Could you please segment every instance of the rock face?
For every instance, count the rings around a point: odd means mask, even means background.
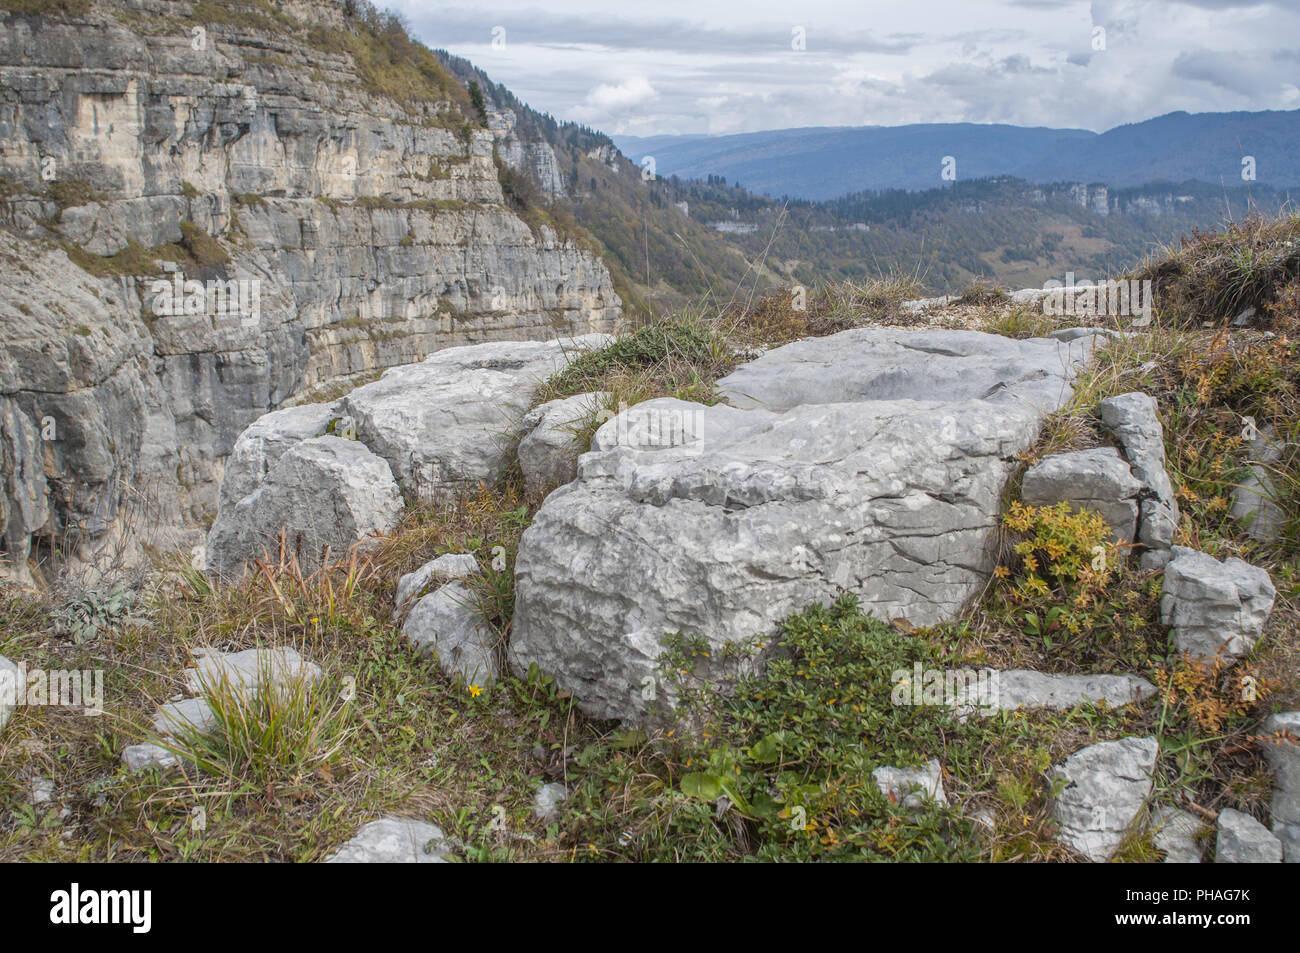
[[[4,656],[0,656],[0,729],[4,728],[19,703],[25,695],[25,688],[22,669]]]
[[[1071,848],[1093,861],[1106,861],[1120,845],[1151,792],[1158,744],[1155,738],[1125,738],[1118,741],[1100,743],[1081,749],[1053,769],[1053,775],[1066,782],[1052,809],[1060,825],[1059,837]]]
[[[1283,858],[1282,844],[1264,825],[1249,815],[1228,807],[1219,813],[1215,863],[1281,863]]]
[[[1233,660],[1251,650],[1260,636],[1273,605],[1275,590],[1267,572],[1240,559],[1229,558],[1221,562],[1206,554],[1182,547],[1173,547],[1173,560],[1165,568],[1161,604],[1161,622],[1174,628],[1176,645],[1179,650],[1201,659],[1212,659],[1218,656]]]
[[[450,847],[441,829],[434,825],[416,820],[390,817],[368,823],[333,855],[325,863],[445,863]]]
[[[220,577],[238,577],[246,563],[268,550],[274,554],[282,528],[287,546],[307,572],[318,567],[327,552],[341,557],[350,546],[375,534],[386,533],[396,526],[405,505],[387,463],[357,441],[327,435],[304,440],[285,451],[270,469],[260,486],[233,506],[222,507],[209,534],[206,548],[209,571]]]
[[[130,529],[152,545],[196,544],[215,511],[223,463],[248,423],[319,385],[417,361],[449,345],[608,331],[620,317],[620,303],[601,261],[547,227],[531,228],[507,206],[493,161],[494,132],[467,121],[453,97],[402,104],[377,92],[368,72],[343,51],[348,23],[339,4],[280,2],[233,25],[212,22],[202,4],[148,0],[98,0],[87,14],[32,16],[0,12],[0,139],[0,176],[10,184],[0,205],[0,258],[25,265],[0,269],[0,542],[11,575],[25,579],[32,538],[76,533],[89,547]],[[210,293],[205,283],[227,280],[238,294]],[[191,44],[191,27],[207,30],[201,49]],[[176,281],[198,314],[173,298]],[[204,284],[199,294],[185,293],[186,280]]]
[[[388,370],[379,381],[357,388],[342,401],[343,411],[355,421],[360,440],[388,461],[399,483],[407,491],[431,499],[444,499],[495,480],[509,463],[512,436],[517,432],[538,385],[577,354],[610,341],[606,335],[588,335],[577,338],[542,342],[504,342],[454,348],[438,352],[420,363]]]
[[[1037,506],[1068,502],[1075,510],[1088,509],[1100,513],[1109,525],[1116,540],[1130,542],[1134,541],[1139,510],[1138,496],[1144,485],[1133,476],[1128,464],[1114,448],[1098,448],[1048,456],[1027,470],[1022,481],[1021,499],[1027,504]]]
[[[664,398],[636,405],[602,426],[579,462],[578,479],[550,495],[523,536],[516,562],[516,607],[509,661],[520,672],[534,662],[594,716],[638,720],[650,717],[649,693],[665,712],[675,702],[669,685],[646,692],[647,680],[658,680],[663,634],[681,632],[706,638],[713,650],[696,674],[710,680],[734,671],[723,658],[727,644],[770,633],[782,617],[847,590],[858,594],[865,608],[887,619],[901,614],[921,626],[951,617],[987,580],[1001,492],[1016,456],[1034,440],[1044,412],[1070,397],[1069,374],[1090,352],[1090,340],[1073,342],[1018,341],[970,332],[852,331],[774,349],[720,383],[734,405],[703,406]]]
[[[1120,442],[1131,465],[1133,474],[1145,487],[1137,538],[1152,551],[1167,551],[1172,545],[1179,518],[1179,512],[1172,484],[1167,474],[1163,432],[1156,401],[1147,394],[1134,392],[1101,401],[1102,420]]]
[[[490,683],[496,679],[498,672],[495,649],[496,637],[476,608],[473,594],[459,580],[447,584],[418,601],[411,610],[403,627],[403,634],[422,652],[435,655],[443,671],[469,685]]]
[[[549,401],[532,410],[523,418],[518,455],[527,493],[539,495],[575,479],[577,474],[577,461],[580,453],[575,430],[582,422],[603,411],[608,395],[602,391]]]

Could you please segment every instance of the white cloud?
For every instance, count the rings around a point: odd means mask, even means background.
[[[736,0],[656,0],[656,4],[611,6],[607,0],[549,0],[544,11],[531,0],[502,0],[489,11],[452,4],[430,10],[426,0],[397,0],[424,42],[467,57],[536,108],[613,133],[724,133],[799,126],[968,121],[1070,126],[1099,130],[1169,112],[1296,108],[1294,37],[1300,35],[1300,13],[1295,3],[1246,0],[934,0],[926,4],[865,4],[857,0]],[[509,41],[504,51],[490,48],[491,26],[505,25]],[[791,27],[805,27],[807,50],[790,50]],[[1105,27],[1105,50],[1093,48],[1093,29]]]

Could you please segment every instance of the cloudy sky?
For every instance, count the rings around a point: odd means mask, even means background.
[[[535,108],[615,134],[719,134],[812,125],[890,125],[917,122],[1000,122],[1100,130],[1175,110],[1300,109],[1300,0],[850,0],[656,0],[652,3],[605,0],[380,0],[405,14],[421,41],[468,58]]]

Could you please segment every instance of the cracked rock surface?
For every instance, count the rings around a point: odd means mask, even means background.
[[[707,638],[712,650],[695,674],[711,679],[741,672],[762,660],[724,661],[725,645],[770,633],[785,615],[850,590],[878,617],[904,616],[919,626],[950,618],[983,586],[993,567],[992,549],[1002,489],[1018,454],[1034,442],[1044,414],[1070,398],[1069,377],[1091,351],[1092,337],[1069,342],[1013,340],[974,332],[865,329],[775,348],[720,382],[733,404],[709,406],[662,398],[634,406],[602,426],[578,464],[577,479],[549,495],[522,539],[516,564],[517,599],[509,661],[520,672],[535,662],[593,716],[643,722],[675,702],[656,665],[664,634],[678,631]]]
[[[1052,770],[1053,776],[1065,783],[1052,809],[1060,826],[1059,837],[1067,845],[1090,860],[1098,862],[1107,860],[1120,845],[1151,792],[1158,744],[1155,738],[1129,738],[1088,746],[1076,752]]]

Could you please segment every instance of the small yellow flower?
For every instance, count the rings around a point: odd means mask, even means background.
[[[468,689],[472,697],[477,698],[482,694],[482,688],[477,684],[472,684]]]

